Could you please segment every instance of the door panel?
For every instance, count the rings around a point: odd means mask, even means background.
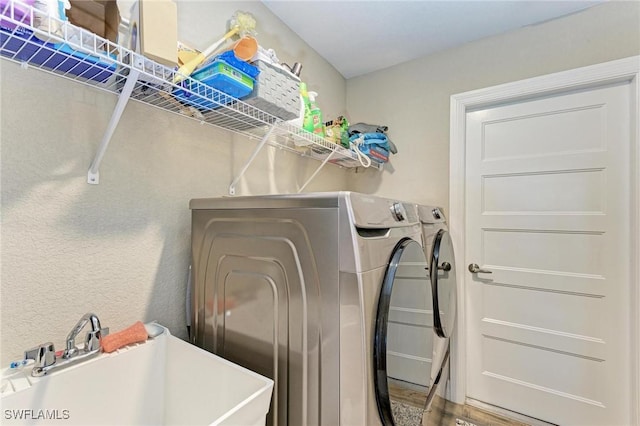
[[[489,267],[498,266],[507,269],[527,269],[527,273],[547,272],[565,275],[565,273],[601,277],[605,266],[603,260],[605,241],[604,233],[596,232],[569,232],[546,230],[492,230],[484,229],[481,235],[481,240],[483,247],[481,262]],[[572,255],[566,257],[567,252]]]
[[[605,378],[605,365],[603,360],[590,358],[571,353],[554,350],[545,347],[521,344],[520,342],[487,337],[483,337],[483,352],[487,354],[483,364],[483,374],[496,380],[514,383],[530,389],[567,399],[582,400],[590,405],[603,407],[601,402],[604,396],[604,391],[600,385]],[[554,374],[549,374],[550,367],[554,370]],[[559,398],[558,405],[564,402]],[[589,374],[582,373],[589,370]]]
[[[559,104],[554,111],[539,111],[518,116],[505,115],[497,116],[491,121],[486,121],[484,127],[485,137],[482,142],[483,160],[499,160],[521,158],[527,158],[557,154],[585,152],[604,149],[604,140],[602,130],[603,122],[605,118],[606,110],[602,104],[597,104],[565,109]],[[563,137],[567,134],[573,134],[571,138]],[[563,106],[570,106],[568,102]],[[513,143],[515,139],[519,143]]]
[[[546,212],[550,213],[579,211],[583,212],[602,213],[604,209],[604,191],[606,180],[604,170],[600,169],[564,172],[530,173],[488,176],[483,179],[482,188],[483,212],[487,213],[508,212]],[[562,193],[564,197],[558,198],[557,193]],[[527,188],[526,192],[521,190]]]
[[[565,93],[474,111],[467,114],[466,139],[466,263],[476,263],[492,273],[466,273],[468,349],[467,397],[553,423],[568,425],[630,425],[629,336],[629,210],[630,84],[622,83],[595,89]]]
[[[556,333],[564,335],[589,336],[597,341],[602,341],[607,329],[605,321],[591,321],[594,312],[599,312],[602,308],[602,297],[576,297],[572,293],[515,287],[495,285],[487,285],[484,289],[482,301],[486,315],[493,322],[498,324],[502,323],[519,324],[523,329],[540,330],[552,330]],[[544,309],[529,309],[531,305],[544,307]],[[566,315],[569,311],[573,315]]]

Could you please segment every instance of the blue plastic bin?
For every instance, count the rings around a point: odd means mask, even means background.
[[[173,95],[178,99],[185,103],[204,110],[210,110],[229,103],[237,99],[247,96],[252,92],[255,81],[250,75],[231,65],[225,61],[220,59],[216,59],[199,69],[191,75],[191,79],[198,81],[203,84],[192,84],[191,80],[187,79],[182,81],[181,86],[185,89],[178,89],[174,90]],[[213,88],[223,92],[222,94],[210,89]]]
[[[54,70],[62,74],[72,74],[92,81],[104,82],[111,76],[116,69],[116,63],[107,61],[103,58],[75,50],[65,43],[47,43],[37,38],[30,29],[18,27],[13,30],[0,27],[0,54],[14,59]],[[111,55],[115,59],[115,55]]]

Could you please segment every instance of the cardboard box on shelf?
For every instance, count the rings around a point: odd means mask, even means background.
[[[174,67],[178,64],[177,37],[177,4],[171,0],[137,0],[131,8],[130,23],[130,37],[135,43],[130,48],[150,59],[169,67]],[[133,37],[134,32],[137,36]]]
[[[66,11],[66,15],[70,22],[75,25],[86,29],[112,42],[117,43],[118,33],[118,29],[120,22],[120,16],[118,6],[116,0],[70,0],[71,8]]]

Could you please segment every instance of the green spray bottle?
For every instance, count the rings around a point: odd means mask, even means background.
[[[304,116],[302,126],[303,129],[313,134],[314,129],[313,120],[311,113],[311,108],[312,108],[307,89],[306,83],[302,82],[300,84],[300,94],[303,100],[304,106]]]
[[[315,101],[317,93],[312,91],[313,92],[308,92],[308,95],[310,103],[310,111],[311,119],[313,127],[312,132],[317,135],[321,137],[325,137],[324,127],[324,123],[322,117],[322,113]]]

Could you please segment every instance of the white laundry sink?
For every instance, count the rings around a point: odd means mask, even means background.
[[[172,336],[166,328],[162,327],[162,333],[142,344],[127,347],[110,354],[101,354],[94,358],[39,378],[31,377],[29,366],[15,373],[11,370],[3,370],[1,402],[3,425],[42,425],[47,424],[84,425],[263,425],[270,405],[273,381],[212,354]]]

